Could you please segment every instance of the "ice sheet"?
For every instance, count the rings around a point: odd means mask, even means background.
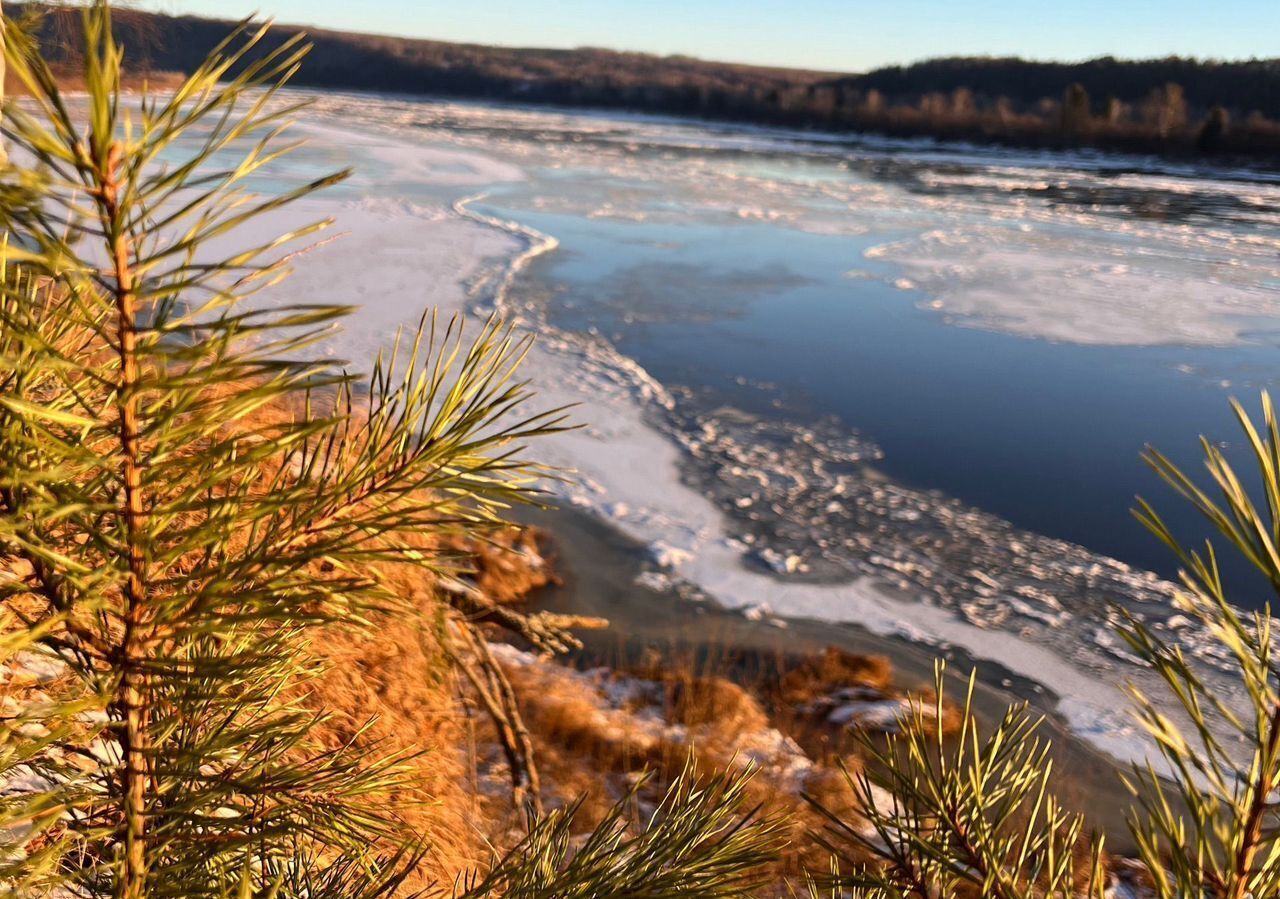
[[[1120,758],[1144,758],[1150,747],[1126,714],[1123,680],[1149,681],[1149,675],[1128,663],[1103,639],[1109,631],[1030,595],[1002,598],[1023,620],[1069,631],[1087,650],[1072,658],[1008,628],[978,609],[950,609],[904,597],[871,576],[833,585],[777,576],[780,569],[747,564],[749,553],[718,503],[683,477],[686,449],[655,425],[655,415],[675,402],[664,386],[602,338],[557,331],[512,290],[524,265],[557,247],[554,236],[476,211],[485,186],[521,179],[520,163],[563,168],[574,187],[546,199],[585,216],[689,216],[689,204],[674,204],[643,188],[645,178],[663,178],[667,191],[697,200],[697,215],[723,222],[762,218],[840,234],[889,229],[908,236],[878,245],[871,256],[896,263],[904,290],[921,291],[940,311],[974,324],[1063,341],[1242,340],[1241,317],[1279,316],[1272,237],[1127,219],[1104,210],[1056,209],[1037,200],[1006,221],[992,221],[982,200],[963,190],[1049,190],[1052,174],[1036,169],[1001,171],[939,194],[930,185],[905,187],[860,175],[784,180],[769,177],[768,166],[789,164],[787,153],[816,151],[770,135],[692,135],[689,126],[453,105],[423,113],[423,104],[365,101],[378,136],[352,138],[321,109],[313,139],[338,143],[357,160],[359,199],[309,200],[288,216],[334,215],[344,238],[298,259],[298,275],[275,292],[277,300],[357,302],[361,307],[324,351],[365,365],[400,325],[411,324],[428,304],[445,314],[497,310],[539,336],[524,368],[544,406],[576,404],[573,416],[586,427],[540,442],[538,458],[577,474],[556,488],[562,501],[582,507],[650,546],[655,578],[684,583],[725,606],[779,619],[799,617],[845,622],[941,647],[954,646],[1048,687],[1060,698],[1059,710],[1077,733]],[[1073,223],[1118,231],[1154,250],[1147,258],[1110,259],[1078,235],[1057,230],[1068,216]],[[689,145],[738,155],[710,164],[662,154]],[[1273,186],[1259,184],[1261,214],[1270,216]],[[413,198],[382,194],[407,181],[414,182]],[[944,210],[953,227],[925,229]],[[1156,592],[1166,589],[1141,572],[1133,577]],[[612,146],[578,146],[587,134]],[[777,159],[747,158],[762,147]],[[991,606],[1000,606],[1002,593],[990,587]],[[435,116],[426,128],[414,116]]]

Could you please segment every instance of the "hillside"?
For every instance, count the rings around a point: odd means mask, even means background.
[[[687,57],[665,57],[592,48],[566,50],[495,47],[277,25],[260,47],[267,52],[305,29],[314,48],[294,83],[311,86],[619,107],[700,110],[712,94],[762,98],[832,78],[832,73],[709,62]],[[224,20],[125,11],[116,13],[117,26],[136,63],[155,70],[189,71],[202,60],[207,50],[226,37],[236,23]],[[51,55],[66,57],[71,49],[61,35],[74,35],[74,27],[58,21],[65,13],[55,13],[46,31],[59,35]],[[13,10],[22,10],[22,4],[6,4]]]
[[[1181,157],[1215,155],[1273,168],[1280,158],[1280,60],[1225,62],[1175,58],[1131,62],[1107,58],[1078,63],[1035,62],[1018,59],[970,58],[939,59],[852,75],[738,64],[592,48],[546,49],[485,46],[278,25],[260,45],[264,53],[306,29],[315,48],[293,83],[315,87],[640,111],[751,123],[1052,148],[1092,147]],[[136,69],[188,72],[235,26],[230,21],[129,11],[116,16]],[[53,57],[75,57],[66,11],[50,16],[44,47]]]

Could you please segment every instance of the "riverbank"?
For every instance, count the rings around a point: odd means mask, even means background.
[[[1025,702],[1045,717],[1041,733],[1051,741],[1061,797],[1070,808],[1088,812],[1090,822],[1107,833],[1109,849],[1124,856],[1134,850],[1124,819],[1131,802],[1119,779],[1123,765],[1078,736],[1055,710],[1059,697],[1039,683],[1023,678],[993,661],[968,654],[958,649],[926,646],[898,636],[875,634],[854,624],[799,618],[751,618],[708,601],[694,601],[646,582],[646,547],[580,511],[521,509],[516,517],[550,535],[549,551],[556,571],[556,583],[531,593],[529,608],[563,614],[608,618],[609,629],[582,633],[584,648],[570,659],[581,668],[603,665],[620,671],[653,664],[715,673],[751,690],[763,674],[833,647],[855,655],[887,658],[896,688],[917,692],[931,689],[935,660],[945,659],[953,686],[958,689],[971,670],[979,672],[974,708],[984,721],[996,719],[1010,704]]]
[[[569,406],[582,428],[538,441],[529,453],[564,475],[545,484],[555,501],[642,548],[644,581],[655,589],[625,601],[631,616],[605,613],[642,633],[672,596],[693,609],[715,605],[793,640],[799,631],[860,631],[861,646],[895,640],[925,676],[937,654],[972,659],[997,694],[1021,684],[1082,743],[1123,761],[1146,759],[1151,746],[1126,711],[1125,682],[1153,680],[1129,659],[1107,620],[1109,601],[1137,597],[1132,609],[1160,629],[1174,615],[1159,577],[1060,539],[1044,539],[939,490],[915,489],[850,456],[853,445],[822,440],[801,422],[781,421],[797,458],[750,442],[768,432],[726,428],[727,416],[690,415],[693,426],[671,425],[680,397],[617,342],[615,330],[561,325],[549,317],[546,294],[576,265],[596,270],[585,290],[627,282],[614,272],[653,275],[638,293],[608,297],[625,314],[697,349],[744,319],[755,271],[728,270],[721,256],[805,251],[797,263],[820,262],[831,270],[828,280],[801,279],[813,304],[797,307],[786,290],[796,279],[777,276],[776,314],[747,347],[752,358],[774,358],[797,325],[823,328],[823,351],[804,360],[829,365],[849,357],[867,362],[864,380],[826,379],[843,393],[858,389],[884,395],[920,348],[904,320],[940,339],[987,332],[953,327],[891,286],[869,293],[838,254],[883,244],[870,230],[922,231],[943,216],[994,222],[990,197],[919,196],[897,180],[850,170],[845,160],[754,132],[705,134],[650,121],[549,117],[524,110],[448,106],[336,96],[318,99],[301,128],[312,138],[297,169],[308,176],[321,166],[354,164],[357,175],[327,200],[308,201],[270,227],[285,230],[331,214],[343,235],[296,258],[297,274],[272,293],[281,302],[330,298],[359,305],[342,330],[319,347],[362,370],[426,306],[470,321],[497,312],[533,341],[522,368],[541,409]],[[742,521],[764,506],[781,515],[809,511],[802,523],[836,537],[827,482],[813,479],[825,466],[859,558],[829,540],[825,552],[853,562],[847,576],[816,579]],[[629,269],[619,246],[682,254],[691,233],[722,254],[673,267],[669,256]],[[948,344],[934,344],[929,367],[908,372],[931,393],[955,380]],[[714,464],[706,469],[764,485],[735,495],[709,487],[690,461],[698,453]],[[986,379],[954,404],[959,413],[988,398],[992,409],[1009,403],[995,388],[1021,379]],[[945,452],[935,432],[913,441],[917,453],[970,468],[985,444],[968,455]],[[941,420],[893,398],[881,413],[935,429]],[[1009,233],[1048,228],[1053,209],[1036,205],[1034,222],[1013,206]],[[1214,646],[1174,620],[1166,628],[1190,653]],[[1052,344],[1004,335],[1016,342],[1016,360],[1042,360]],[[1119,239],[1102,227],[1117,217],[1104,210],[1071,227],[1098,227],[1100,238]],[[825,313],[875,309],[888,318],[824,319]],[[1142,274],[1135,274],[1134,314],[1145,314]],[[1023,451],[1012,435],[999,458],[1007,466]],[[917,176],[936,171],[938,160],[908,160]],[[760,639],[733,626],[720,644]],[[875,278],[893,278],[892,263],[874,259]],[[639,301],[683,289],[655,309]],[[739,304],[718,312],[713,304],[727,296]],[[712,314],[699,318],[703,296],[710,297]],[[497,202],[523,190],[521,205]],[[1025,398],[1045,405],[1035,384]],[[788,413],[782,394],[773,420]],[[590,241],[597,227],[611,242]],[[686,627],[676,611],[672,631]]]

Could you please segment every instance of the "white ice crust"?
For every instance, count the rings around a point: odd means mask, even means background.
[[[1050,688],[1060,699],[1058,710],[1075,732],[1120,759],[1142,759],[1150,747],[1129,718],[1122,681],[1078,669],[1046,647],[1009,632],[975,626],[938,607],[897,599],[868,579],[837,585],[805,583],[748,567],[719,507],[681,481],[679,448],[646,420],[646,411],[669,402],[662,386],[605,343],[558,333],[514,308],[508,293],[522,266],[556,246],[554,239],[515,222],[496,220],[473,210],[475,192],[523,177],[519,167],[487,155],[479,145],[442,146],[443,135],[413,140],[376,133],[353,134],[328,122],[307,125],[313,141],[340,146],[357,160],[358,198],[308,200],[260,224],[267,231],[332,214],[338,238],[296,259],[296,274],[271,293],[276,302],[343,302],[360,306],[343,330],[326,343],[323,351],[365,369],[400,327],[413,325],[426,307],[474,317],[495,308],[539,334],[523,368],[544,407],[574,404],[573,417],[585,427],[538,442],[537,458],[576,474],[556,488],[562,502],[585,509],[650,547],[652,558],[670,579],[685,580],[725,607],[850,624],[936,646],[952,645]],[[1229,343],[1238,339],[1249,317],[1280,315],[1280,292],[1257,287],[1272,246],[1248,247],[1240,269],[1182,280],[1179,266],[1114,259],[1092,246],[1054,244],[1049,255],[1005,226],[972,220],[943,231],[914,230],[915,235],[871,248],[868,256],[894,261],[904,274],[899,286],[926,293],[928,303],[964,322],[1036,337],[1092,343],[1187,342]],[[726,216],[777,219],[795,215],[795,208],[762,187],[752,205],[725,202]],[[436,199],[389,197],[378,185],[410,179]],[[1198,237],[1190,233],[1162,237],[1161,253],[1191,252]],[[910,225],[931,201],[905,198],[896,223]],[[809,222],[814,231],[834,228],[833,222]],[[1052,221],[1032,224],[1051,236]],[[1037,177],[1019,169],[1021,183]]]

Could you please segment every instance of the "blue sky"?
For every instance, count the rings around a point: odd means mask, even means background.
[[[850,71],[941,55],[970,54],[1020,55],[1033,58],[1078,59],[1108,54],[1128,58],[1176,54],[1221,58],[1280,56],[1280,0],[895,0],[564,0],[150,0],[149,7],[169,12],[236,17],[256,12],[289,22],[382,33],[507,45],[565,47],[590,45],[664,53],[684,53],[705,58]]]

